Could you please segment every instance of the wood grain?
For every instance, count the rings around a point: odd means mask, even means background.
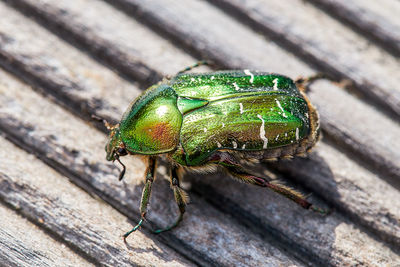
[[[312,3],[324,10],[327,14],[335,17],[340,21],[349,25],[364,36],[374,41],[384,48],[398,57],[400,56],[400,20],[397,14],[400,12],[400,3],[397,1],[386,0],[378,2],[371,0],[363,1],[357,0],[350,3],[348,1],[340,0],[336,1],[330,0],[308,0]]]
[[[18,212],[33,222],[62,245],[66,245],[79,255],[74,260],[87,264],[114,265],[122,262],[127,265],[227,265],[231,266],[266,265],[396,265],[399,261],[400,205],[394,200],[400,197],[400,159],[398,111],[398,60],[395,53],[379,42],[393,42],[397,35],[383,41],[388,32],[376,30],[372,39],[362,30],[336,20],[338,16],[301,1],[293,1],[291,7],[280,1],[270,1],[268,8],[252,0],[240,1],[142,1],[128,0],[106,1],[88,0],[66,1],[3,0],[0,5],[0,65],[15,77],[0,71],[0,131],[9,141],[1,139],[1,157],[8,160],[0,162],[0,197],[8,214]],[[166,179],[156,179],[148,222],[124,244],[120,235],[137,222],[144,164],[138,157],[123,158],[129,170],[123,183],[117,182],[118,168],[104,160],[105,128],[90,121],[90,114],[96,114],[116,122],[130,102],[147,86],[165,75],[174,73],[195,62],[196,58],[212,60],[219,68],[244,68],[270,70],[292,76],[306,76],[323,70],[336,77],[348,77],[355,85],[355,89],[344,90],[340,85],[327,81],[316,82],[311,87],[310,97],[320,111],[324,138],[308,158],[251,167],[252,171],[277,177],[306,193],[312,193],[311,201],[323,207],[330,207],[333,212],[325,217],[303,210],[287,200],[263,189],[237,183],[221,173],[210,175],[187,175],[192,202],[181,226],[175,230],[158,236],[150,233],[151,228],[164,226],[172,221],[177,211]],[[14,239],[5,234],[4,245],[15,241],[24,252],[33,247],[21,237]],[[363,23],[383,12],[371,10],[372,2],[368,1],[366,8],[368,16],[358,19]],[[396,27],[396,19],[388,18],[373,22],[380,27]],[[37,258],[50,265],[54,262],[51,254],[44,252]],[[166,178],[166,167],[160,165],[158,178]],[[357,0],[345,10],[356,12]],[[35,154],[37,158],[30,156],[22,150]],[[7,257],[8,262],[14,262],[13,257]]]
[[[2,216],[2,220],[0,220],[0,257],[1,265],[10,266],[75,266],[79,265],[84,266],[94,266],[92,263],[86,262],[78,255],[66,246],[51,238],[47,235],[38,227],[31,223],[3,205],[0,205],[0,212]],[[53,249],[49,250],[50,246]]]

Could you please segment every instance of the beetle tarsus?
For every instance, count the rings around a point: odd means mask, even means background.
[[[183,218],[183,216],[185,212],[185,208],[188,201],[188,198],[185,192],[181,189],[179,184],[179,180],[176,167],[173,167],[171,171],[171,186],[173,190],[176,203],[177,203],[180,212],[179,216],[175,222],[171,225],[167,227],[162,229],[154,230],[153,233],[158,234],[172,229],[179,225]]]
[[[331,212],[330,211],[329,209],[321,209],[323,208],[316,207],[313,205],[309,208],[313,211],[319,213],[323,215],[327,215]]]
[[[201,60],[194,64],[190,66],[189,66],[182,70],[177,73],[177,75],[182,74],[195,68],[205,65],[211,65],[211,63],[205,60]]]
[[[138,224],[129,231],[124,234],[123,237],[125,241],[127,237],[133,232],[134,232],[139,229],[144,221],[144,218],[141,218]]]
[[[183,213],[181,213],[178,218],[175,222],[175,223],[165,228],[161,229],[153,230],[154,235],[155,234],[158,234],[163,232],[171,230],[179,225],[180,221],[181,222],[183,218]]]

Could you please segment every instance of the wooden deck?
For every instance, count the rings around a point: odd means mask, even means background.
[[[164,0],[0,0],[0,266],[289,266],[400,266],[400,2],[395,0],[293,0],[289,1],[225,0],[204,1]],[[239,183],[220,173],[205,175],[187,174],[186,185],[191,201],[181,225],[172,231],[157,235],[151,233],[151,228],[166,226],[175,218],[177,211],[165,172],[165,167],[161,165],[153,190],[148,221],[124,243],[121,236],[140,218],[138,206],[143,185],[144,163],[136,157],[122,159],[129,169],[123,182],[118,181],[118,167],[105,160],[106,129],[89,118],[93,113],[116,122],[133,99],[154,82],[202,59],[212,60],[218,69],[256,69],[284,74],[293,78],[324,72],[337,82],[323,80],[312,84],[310,98],[320,111],[323,137],[310,157],[260,166],[258,172],[267,172],[309,195],[312,202],[332,209],[332,213],[324,216],[302,209],[286,199],[265,189]],[[200,71],[211,70],[203,66]]]

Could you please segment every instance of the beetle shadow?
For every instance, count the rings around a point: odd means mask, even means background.
[[[192,192],[202,195],[205,199],[222,212],[231,215],[238,223],[250,229],[266,241],[280,248],[300,260],[317,264],[323,264],[328,262],[336,239],[335,232],[336,228],[344,219],[334,212],[327,215],[305,210],[292,202],[267,189],[235,181],[222,172],[211,175],[198,174],[194,173],[185,176],[192,181]],[[306,158],[296,158],[290,161],[286,160],[272,163],[254,165],[251,169],[247,168],[250,173],[259,174],[272,173],[282,183],[303,193],[309,193],[313,194],[307,199],[312,203],[321,208],[327,208],[331,202],[341,198],[329,164],[317,152],[313,152]]]

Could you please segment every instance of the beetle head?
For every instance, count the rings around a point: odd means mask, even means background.
[[[113,161],[117,160],[121,165],[123,168],[119,176],[120,181],[123,177],[125,173],[126,168],[124,164],[119,160],[120,156],[124,156],[128,154],[127,149],[126,151],[125,146],[121,139],[120,135],[119,124],[115,125],[112,125],[105,119],[93,114],[91,117],[95,120],[103,123],[108,130],[110,130],[110,133],[109,140],[105,147],[106,153],[106,159],[109,161]]]
[[[126,168],[124,164],[121,162],[119,158],[128,154],[128,153],[123,142],[122,142],[119,129],[119,125],[115,125],[117,126],[110,127],[110,134],[109,141],[106,145],[105,149],[107,154],[105,158],[109,161],[113,161],[117,160],[121,165],[123,168],[119,176],[119,180],[123,180],[122,179],[125,173]]]
[[[108,143],[107,142],[105,149],[107,154],[105,158],[109,161],[113,161],[120,157],[121,156],[123,156],[127,154],[120,136],[120,132],[118,127],[115,127],[111,129]]]

